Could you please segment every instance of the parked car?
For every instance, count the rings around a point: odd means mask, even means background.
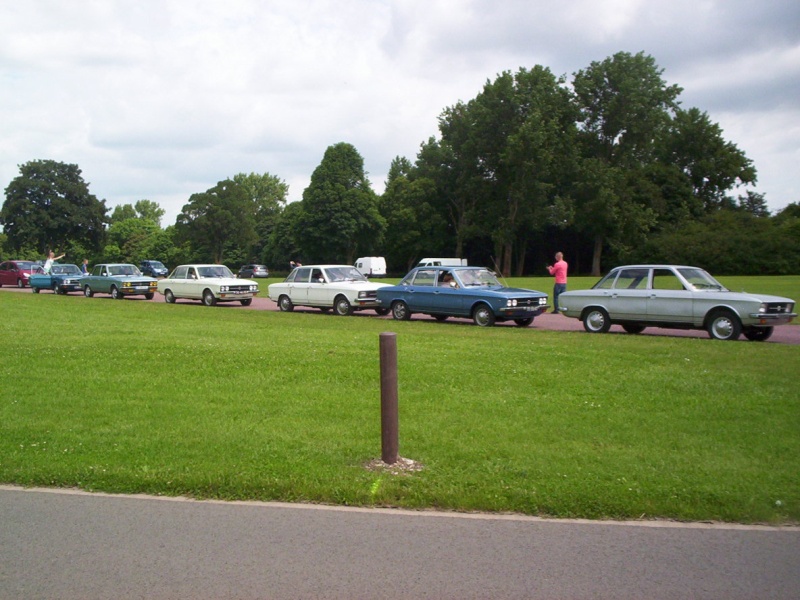
[[[774,296],[730,291],[705,271],[699,267],[670,265],[632,265],[615,268],[588,290],[570,291],[561,294],[559,298],[560,311],[567,316],[580,319],[589,333],[606,333],[612,324],[620,324],[627,333],[637,334],[647,327],[706,330],[712,338],[722,340],[735,340],[743,333],[748,340],[763,341],[771,336],[774,326],[788,323],[795,317],[793,300]]]
[[[269,273],[268,269],[265,265],[257,264],[250,264],[246,265],[242,265],[239,270],[237,277],[242,278],[269,278]]]
[[[142,260],[139,267],[142,274],[156,278],[161,277],[166,277],[169,272],[165,265],[161,262],[156,260]]]
[[[16,286],[20,288],[25,288],[28,284],[29,278],[32,272],[38,266],[33,261],[17,260],[11,260],[0,263],[0,288],[3,285]]]
[[[432,258],[430,257],[421,259],[417,265],[417,267],[434,266],[468,266],[468,260],[461,258]]]
[[[408,320],[414,312],[428,314],[441,321],[451,316],[470,318],[479,326],[491,326],[497,321],[513,320],[518,326],[525,327],[530,325],[536,317],[547,310],[547,294],[534,290],[505,287],[490,270],[480,267],[456,266],[430,266],[413,268],[398,285],[385,287],[378,290],[378,300],[381,306],[392,311],[393,317],[398,320]]]
[[[150,277],[144,276],[134,264],[112,263],[110,264],[96,264],[89,275],[83,277],[80,282],[86,297],[91,297],[96,293],[104,293],[109,294],[115,299],[121,299],[126,296],[143,295],[148,299],[152,299],[155,295],[157,279]]]
[[[81,291],[81,280],[83,275],[79,267],[73,264],[53,264],[50,269],[50,273],[47,274],[41,269],[31,275],[29,281],[29,285],[34,293],[38,293],[43,289],[53,290],[57,294],[64,294],[75,291]]]
[[[215,264],[190,264],[176,267],[167,278],[159,280],[157,286],[158,292],[164,295],[166,303],[175,303],[177,298],[200,300],[207,306],[213,306],[220,302],[238,301],[244,306],[251,305],[253,297],[259,293],[259,286],[255,281],[235,278],[233,274],[227,266]]]
[[[354,310],[373,309],[379,314],[384,315],[389,312],[379,305],[376,298],[377,291],[388,284],[372,283],[354,267],[347,265],[313,265],[296,267],[283,282],[271,284],[268,288],[269,298],[278,303],[281,311],[292,311],[295,306],[306,306],[319,308],[325,312],[332,308],[337,315],[350,315]]]

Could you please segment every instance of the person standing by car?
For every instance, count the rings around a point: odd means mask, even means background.
[[[560,294],[566,291],[567,287],[567,279],[568,263],[563,260],[563,255],[560,251],[555,254],[555,264],[551,266],[547,266],[550,275],[554,276],[555,284],[554,282],[553,297],[554,307],[552,313],[559,313],[559,304],[558,302]]]
[[[89,274],[88,267],[88,259],[84,258],[81,267],[81,272],[84,276]]]
[[[54,251],[50,251],[47,259],[43,268],[44,274],[49,274],[52,266],[54,262],[64,257],[66,254],[59,255],[61,256],[55,257]]]

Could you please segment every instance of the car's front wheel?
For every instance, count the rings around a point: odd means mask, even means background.
[[[40,291],[40,289],[35,287],[32,287],[33,294],[34,293],[39,293]]]
[[[340,316],[348,316],[352,314],[352,308],[350,303],[345,296],[340,295],[336,297],[334,304],[334,309],[336,314]]]
[[[112,286],[110,290],[110,294],[113,300],[114,299],[122,299],[123,295],[121,294],[116,286]]]
[[[402,321],[409,320],[411,316],[411,312],[407,304],[403,301],[397,301],[391,305],[392,315],[395,320],[400,320]]]
[[[710,315],[707,324],[707,330],[711,338],[724,341],[731,340],[736,340],[740,336],[742,328],[738,317],[729,310],[718,310]]]
[[[751,341],[765,341],[769,339],[774,331],[774,327],[752,327],[745,330],[744,334],[747,339]]]
[[[495,321],[495,315],[489,306],[485,304],[479,304],[473,311],[473,320],[476,325],[483,327],[488,327],[494,325]]]
[[[166,289],[164,293],[164,298],[166,303],[174,304],[176,300],[176,299],[173,293],[170,289]]]
[[[152,300],[154,297],[154,293],[147,293],[143,296],[148,300]]]
[[[522,327],[527,327],[532,324],[534,319],[531,317],[529,318],[525,318],[515,319],[514,321],[517,326]]]
[[[583,324],[586,331],[590,333],[606,333],[610,328],[611,323],[607,312],[602,308],[590,308],[585,314],[583,318]]]
[[[17,287],[20,288],[24,288],[25,286],[25,284],[23,280],[22,279],[18,279],[17,282]]]
[[[278,301],[279,309],[284,312],[289,312],[293,311],[294,307],[291,299],[285,295],[280,296]]]
[[[212,291],[207,289],[203,292],[202,301],[205,306],[216,306],[217,301]]]
[[[252,303],[252,298],[247,298],[249,299],[244,299],[240,300],[241,305],[244,306],[250,306]]]
[[[84,286],[84,293],[85,297],[89,298],[93,297],[94,293],[89,285]]]

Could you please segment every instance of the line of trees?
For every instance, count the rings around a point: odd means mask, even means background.
[[[574,272],[598,274],[623,261],[696,264],[720,274],[800,273],[800,205],[794,203],[773,217],[762,195],[746,188],[757,182],[755,166],[736,145],[724,139],[722,129],[698,108],[681,108],[679,86],[666,84],[654,59],[646,54],[619,53],[574,74],[570,83],[541,66],[498,74],[471,100],[445,108],[439,118],[439,135],[422,143],[414,162],[399,156],[392,161],[383,195],[374,193],[358,149],[345,142],[329,146],[299,202],[287,203],[288,186],[274,174],[241,173],[189,198],[173,225],[162,228],[163,209],[149,199],[116,207],[112,212],[90,192],[77,166],[39,159],[20,166],[20,175],[9,184],[0,214],[0,253],[6,257],[39,257],[54,248],[75,259],[131,261],[156,258],[171,266],[183,262],[265,263],[279,272],[291,261],[352,263],[359,255],[384,255],[392,272],[402,273],[424,255],[451,255],[469,258],[471,263],[491,265],[505,275],[541,274],[556,249],[564,252]]]

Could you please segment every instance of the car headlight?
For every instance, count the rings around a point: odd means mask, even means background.
[[[506,303],[507,306],[509,307],[513,307],[517,306],[517,300],[515,299],[508,299]]]
[[[540,298],[539,299],[539,304],[542,305],[546,304],[547,302],[547,297],[542,297]]]
[[[368,293],[364,291],[360,291],[358,294],[358,298],[362,299],[368,297]]]
[[[256,285],[251,285],[250,287],[250,291],[253,292],[257,292],[258,290],[258,286]]]
[[[223,293],[228,292],[228,286],[224,285],[223,285],[221,286],[220,287],[220,292]]]
[[[766,313],[768,309],[766,303],[762,303],[759,308],[759,313]]]

